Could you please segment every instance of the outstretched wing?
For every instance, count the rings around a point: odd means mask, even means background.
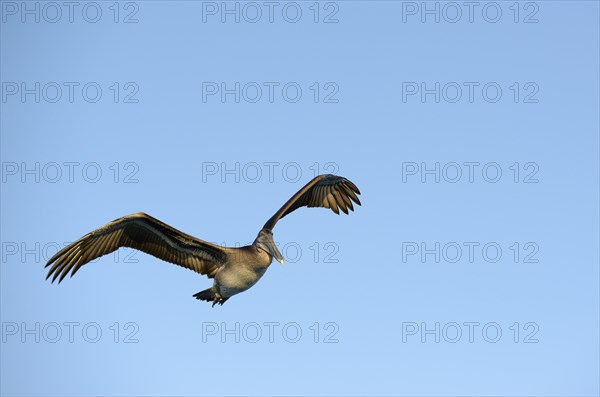
[[[297,209],[304,206],[309,207],[318,207],[329,208],[337,214],[339,214],[339,208],[347,215],[349,210],[354,211],[352,202],[361,205],[359,198],[356,196],[360,194],[359,189],[352,182],[345,178],[339,176],[328,174],[317,176],[301,189],[280,208],[266,223],[263,228],[272,230],[278,220]]]
[[[227,254],[222,247],[203,241],[182,232],[142,212],[117,219],[89,233],[56,253],[47,263],[46,267],[53,264],[48,273],[46,280],[53,274],[52,283],[60,276],[59,284],[70,271],[72,276],[85,264],[99,257],[110,253],[121,247],[130,247],[207,276],[212,279],[217,271],[227,261]]]

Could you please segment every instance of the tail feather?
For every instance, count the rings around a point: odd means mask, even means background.
[[[211,288],[204,290],[193,295],[196,299],[205,301],[212,302],[215,300],[215,293],[212,288]]]
[[[211,302],[213,307],[218,303],[218,304],[222,305],[230,298],[224,298],[219,295],[221,294],[217,294],[213,288],[209,288],[209,289],[204,290],[193,295],[196,299]]]

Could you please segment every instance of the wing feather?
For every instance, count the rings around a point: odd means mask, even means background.
[[[348,209],[354,212],[353,202],[361,206],[361,203],[357,196],[360,192],[356,185],[347,179],[336,175],[327,174],[317,176],[301,189],[280,208],[265,224],[263,228],[271,230],[279,220],[300,207],[314,207],[329,208],[338,215],[340,208],[344,213],[349,214]]]
[[[339,215],[339,210],[335,199],[332,193],[328,193],[327,198],[327,199],[329,203],[329,208],[331,208],[335,213]]]
[[[120,218],[97,229],[57,252],[47,263],[45,267],[51,266],[46,278],[52,277],[52,283],[59,277],[59,284],[70,271],[72,277],[82,266],[99,257],[115,251],[121,247],[128,247],[142,251],[158,258],[178,265],[213,278],[220,267],[226,263],[228,254],[225,248],[206,242],[184,233],[144,213],[137,213]]]
[[[348,212],[344,199],[343,199],[341,194],[336,190],[332,190],[332,194],[335,198],[335,200],[339,208],[340,209],[346,214],[348,214]]]

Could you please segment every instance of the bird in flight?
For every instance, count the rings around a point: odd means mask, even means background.
[[[62,249],[49,259],[45,267],[51,266],[46,278],[52,277],[52,283],[58,278],[59,284],[69,272],[73,275],[85,264],[99,257],[115,251],[121,247],[129,247],[146,253],[168,262],[173,263],[214,279],[213,287],[192,295],[197,299],[222,305],[232,296],[250,288],[262,277],[274,258],[283,265],[284,260],[273,239],[273,228],[279,220],[300,207],[316,207],[329,208],[338,215],[340,209],[346,214],[354,209],[352,202],[361,205],[359,198],[360,190],[348,179],[335,175],[327,174],[317,176],[290,198],[265,224],[258,234],[252,245],[235,248],[227,248],[204,241],[182,232],[142,212],[121,217],[89,233]]]

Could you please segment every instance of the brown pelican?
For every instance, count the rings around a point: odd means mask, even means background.
[[[300,207],[318,207],[329,208],[338,215],[340,209],[346,214],[354,210],[352,202],[361,205],[357,196],[361,191],[350,181],[342,177],[328,174],[315,177],[286,202],[265,224],[258,234],[252,245],[236,248],[227,248],[204,241],[182,232],[142,212],[121,217],[89,233],[62,249],[49,259],[46,268],[52,264],[46,279],[52,276],[52,283],[59,277],[59,284],[70,271],[72,276],[85,264],[99,257],[110,253],[121,247],[130,247],[215,279],[212,287],[193,295],[196,299],[222,304],[232,296],[251,288],[262,276],[274,258],[282,264],[284,260],[273,239],[272,230],[279,220]]]

